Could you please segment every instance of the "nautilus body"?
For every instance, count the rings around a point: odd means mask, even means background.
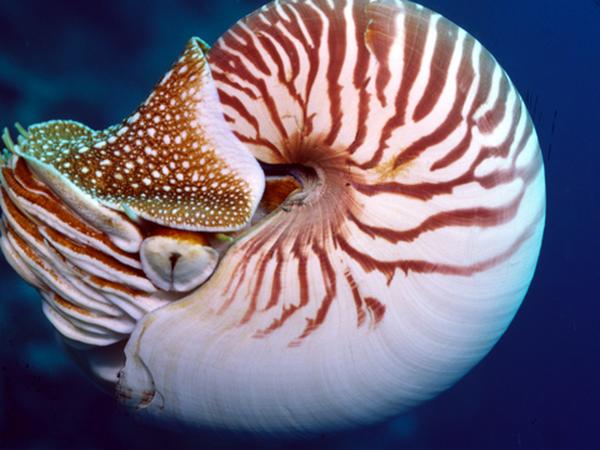
[[[506,329],[527,291],[540,250],[545,214],[545,190],[543,164],[535,131],[520,95],[492,56],[470,35],[439,15],[411,2],[386,0],[278,0],[235,24],[212,48],[195,37],[139,109],[120,124],[99,132],[73,121],[51,121],[20,129],[17,141],[6,132],[2,167],[2,251],[15,270],[42,293],[44,312],[89,375],[115,392],[120,400],[140,414],[166,423],[257,433],[310,433],[361,426],[401,413],[451,386],[487,353]]]

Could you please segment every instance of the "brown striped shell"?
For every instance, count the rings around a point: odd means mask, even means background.
[[[384,0],[282,0],[271,3],[234,25],[208,53],[209,68],[203,61],[204,44],[194,40],[146,103],[121,125],[100,133],[64,123],[53,139],[34,140],[38,129],[25,131],[2,168],[4,224],[2,250],[22,276],[42,290],[48,316],[68,339],[94,346],[117,342],[128,335],[124,368],[117,357],[107,372],[89,356],[91,374],[110,382],[120,370],[116,391],[124,402],[144,415],[194,426],[272,433],[306,433],[363,425],[403,411],[449,387],[486,354],[508,326],[528,288],[539,253],[545,214],[543,165],[535,131],[519,94],[493,57],[471,36],[439,15],[411,2]],[[135,155],[144,158],[130,179],[116,179],[126,166],[123,138],[144,138]],[[186,160],[192,172],[174,183],[142,186],[145,178],[169,176],[176,155]],[[192,188],[201,193],[210,190],[214,225],[201,221]],[[109,150],[112,171],[102,169],[95,186],[81,174],[82,164],[101,166],[107,155]],[[209,143],[214,169],[199,177],[208,160],[193,147],[195,142]],[[173,131],[157,127],[167,116],[180,113],[175,144]],[[202,84],[186,75],[189,60],[197,63]],[[161,155],[169,174],[155,164],[145,147]],[[96,187],[106,176],[117,183]],[[233,177],[216,183],[217,174]],[[171,192],[182,189],[179,199]]]

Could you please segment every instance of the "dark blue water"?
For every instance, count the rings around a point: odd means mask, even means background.
[[[600,448],[600,369],[600,188],[600,1],[532,0],[452,0],[430,0],[425,3],[471,32],[495,55],[526,99],[537,127],[546,163],[548,205],[546,234],[538,269],[527,298],[506,335],[484,360],[451,390],[407,415],[369,429],[298,443],[231,441],[211,435],[186,436],[138,424],[104,394],[94,388],[64,356],[53,337],[52,329],[41,313],[39,296],[15,275],[7,264],[0,261],[0,449],[36,449],[249,448],[395,449],[400,448],[445,449],[588,449]],[[263,3],[255,0],[224,1],[183,0],[136,2],[132,0],[109,2],[22,0],[0,0],[0,124],[33,123],[53,118],[74,118],[98,129],[119,121],[141,101],[193,34],[212,42],[233,22]]]

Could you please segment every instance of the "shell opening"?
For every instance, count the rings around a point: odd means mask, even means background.
[[[317,186],[321,185],[321,180],[316,169],[309,166],[297,165],[275,165],[260,163],[265,175],[265,190],[256,213],[252,219],[252,224],[256,224],[266,215],[280,208],[285,211],[293,205],[303,204],[309,195],[314,193]]]

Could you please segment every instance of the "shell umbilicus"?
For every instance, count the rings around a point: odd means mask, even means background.
[[[121,124],[99,132],[72,121],[49,122],[22,129],[17,144],[5,133],[7,149],[2,165],[2,251],[18,273],[41,291],[45,313],[92,376],[116,389],[121,400],[143,415],[194,426],[268,433],[309,433],[367,424],[406,410],[452,385],[488,352],[510,323],[530,284],[539,252],[545,217],[545,190],[543,165],[535,131],[521,98],[493,57],[471,36],[439,15],[411,2],[384,0],[282,0],[271,3],[234,25],[211,49],[195,37],[143,105]]]

